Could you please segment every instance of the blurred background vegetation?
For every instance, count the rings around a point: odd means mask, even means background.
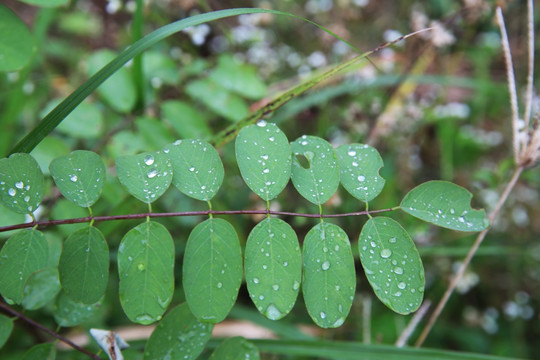
[[[474,194],[473,206],[492,209],[512,169],[510,112],[504,62],[494,12],[496,4],[503,7],[514,59],[519,96],[524,92],[526,71],[526,1],[442,0],[413,1],[365,0],[239,1],[170,0],[144,1],[141,25],[134,24],[137,1],[79,0],[57,8],[39,8],[13,0],[2,1],[28,24],[36,39],[37,51],[29,66],[18,72],[0,74],[0,152],[2,157],[61,100],[139,36],[168,23],[200,12],[237,7],[261,7],[284,11],[307,18],[330,29],[363,52],[425,26],[435,28],[382,51],[287,104],[266,120],[278,123],[291,141],[304,134],[321,136],[336,146],[351,142],[368,143],[378,148],[386,163],[381,173],[387,182],[382,194],[370,204],[370,210],[395,206],[409,189],[429,179],[447,179],[467,188]],[[292,86],[354,55],[353,49],[311,25],[293,18],[257,13],[200,25],[166,39],[126,66],[78,108],[32,152],[47,175],[50,160],[79,148],[99,152],[110,169],[103,197],[93,208],[95,216],[146,212],[146,206],[127,194],[114,175],[114,159],[120,155],[157,150],[178,138],[209,138]],[[518,357],[540,358],[540,348],[536,343],[540,335],[540,244],[539,199],[540,173],[535,169],[526,171],[424,346]],[[283,326],[303,324],[305,330],[326,339],[349,340],[392,345],[411,317],[394,314],[375,298],[357,260],[358,289],[351,313],[343,326],[333,330],[315,329],[300,299],[292,313],[279,323]],[[475,236],[443,229],[392,212],[415,239],[426,269],[426,298],[437,303]],[[139,221],[121,221],[98,224],[109,242],[112,251],[110,288],[100,307],[80,327],[62,330],[69,334],[92,327],[115,328],[129,325],[118,301],[115,252],[122,236]],[[242,181],[234,156],[232,142],[219,149],[225,166],[225,181],[213,204],[216,210],[266,208]],[[182,217],[156,220],[165,224],[175,239],[177,254],[175,304],[183,301],[180,269],[186,239],[199,218]],[[48,192],[39,215],[43,220],[86,216],[86,211],[63,199],[48,177]],[[43,334],[20,324],[0,354],[2,359],[17,358],[23,349],[43,339]],[[155,212],[205,210],[207,205],[188,198],[171,188],[154,206]],[[290,185],[271,205],[274,210],[318,213],[318,209],[301,198]],[[341,190],[323,207],[326,213],[361,211],[364,205]],[[260,321],[244,287],[231,318]],[[52,303],[27,315],[53,329],[58,310]],[[243,242],[259,217],[236,216],[229,218]],[[63,238],[80,225],[70,225],[45,230],[48,240],[60,251]],[[365,218],[335,219],[347,232],[354,246]],[[286,218],[301,239],[316,221],[301,218]],[[23,218],[0,207],[0,225],[24,222]],[[79,357],[71,352],[59,354],[59,358]],[[127,353],[137,359],[137,347]],[[538,112],[539,98],[535,98],[534,113]],[[135,70],[141,64],[143,77]]]

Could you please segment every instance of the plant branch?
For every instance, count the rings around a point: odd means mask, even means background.
[[[479,233],[475,241],[464,260],[438,304],[433,313],[430,317],[427,324],[420,335],[415,345],[416,347],[420,347],[423,343],[446,305],[450,297],[453,293],[459,282],[462,278],[468,266],[491,227],[491,226],[480,233]],[[520,166],[515,169],[513,176],[506,186],[495,207],[489,217],[490,224],[492,224],[498,215],[513,188],[514,188],[525,167]]]
[[[527,19],[528,26],[528,74],[527,78],[526,99],[525,108],[523,118],[525,122],[525,129],[528,129],[531,119],[531,115],[533,92],[534,62],[534,21],[533,0],[528,0],[528,21]]]
[[[54,331],[49,329],[20,313],[15,310],[2,301],[0,301],[0,308],[6,312],[17,317],[18,318],[39,329],[57,339],[65,343],[74,349],[87,355],[95,360],[99,360],[101,359],[98,355],[91,352],[79,346],[70,340],[66,338]]]
[[[212,210],[196,211],[180,212],[158,213],[149,213],[151,212],[132,214],[104,216],[92,216],[77,218],[54,220],[39,221],[6,226],[0,227],[0,232],[4,232],[14,230],[26,228],[37,227],[41,228],[44,227],[58,225],[82,223],[94,221],[96,222],[133,219],[148,218],[194,216],[223,215],[265,215],[270,214],[270,215],[293,216],[311,218],[331,218],[366,215],[370,214],[386,212],[394,210],[394,208],[335,214],[315,214],[288,212],[283,211],[259,210]]]
[[[431,305],[431,300],[426,300],[414,315],[406,327],[402,332],[397,340],[395,344],[396,347],[404,347],[407,343],[408,340],[415,330],[420,322],[424,317],[429,309]]]

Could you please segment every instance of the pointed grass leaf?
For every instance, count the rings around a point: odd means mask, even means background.
[[[13,319],[1,314],[0,315],[0,350],[7,341],[13,329]]]
[[[341,183],[348,192],[356,198],[365,202],[369,202],[380,194],[386,181],[379,175],[379,171],[383,164],[382,158],[376,149],[368,145],[358,144],[341,145],[336,151],[339,163]]]
[[[353,257],[349,240],[345,232],[336,225],[328,223],[320,223],[311,229],[306,236],[303,245],[303,282],[302,287],[304,299],[308,312],[315,323],[319,326],[325,328],[334,328],[343,324],[351,308],[356,286],[356,277]]]
[[[107,243],[102,233],[96,228],[92,226],[88,226],[77,231],[71,234],[65,242],[59,264],[60,281],[64,291],[73,301],[88,304],[92,304],[98,301],[103,295],[107,285],[109,274],[109,251]]]
[[[0,72],[9,72],[18,70],[24,67],[29,61],[36,49],[34,38],[23,21],[5,5],[0,4]]]
[[[394,311],[401,314],[408,314],[417,310],[421,304],[423,297],[425,283],[424,270],[421,259],[413,241],[403,227],[393,219],[386,217],[376,217],[368,220],[362,229],[359,239],[359,247],[361,262],[367,277],[378,298],[387,306]]]
[[[102,160],[97,154],[89,151],[77,150],[68,155],[57,158],[50,163],[49,170],[54,180],[61,193],[68,199],[80,206],[85,207],[91,206],[98,200],[101,195],[105,181],[106,170]]]
[[[66,327],[72,327],[80,324],[96,316],[101,308],[103,300],[103,297],[97,302],[93,304],[83,304],[72,300],[62,291],[57,297],[53,311],[53,315],[56,322],[59,326]]]
[[[44,7],[54,7],[67,4],[70,0],[20,0],[28,4]]]
[[[261,120],[255,125],[251,125],[243,128],[238,135],[235,145],[236,157],[242,176],[249,188],[265,201],[273,200],[286,186],[291,176],[291,150],[288,140],[283,132],[274,124]]]
[[[188,140],[179,140],[174,143],[167,146],[163,151],[169,158],[174,171],[173,181],[173,185],[178,188],[181,192],[193,198],[204,201],[210,201],[215,195],[221,186],[224,176],[224,170],[222,162],[218,153],[211,145],[204,141],[200,140],[186,139]]]
[[[292,153],[295,155],[293,158],[291,179],[298,192],[307,200],[317,205],[321,205],[330,199],[337,189],[340,179],[340,173],[336,154],[332,146],[326,141],[318,137],[303,135],[291,144]]]
[[[239,336],[226,339],[217,347],[208,360],[259,360],[260,356],[259,351],[255,345],[248,341],[244,338]]]
[[[485,230],[490,226],[484,210],[478,210],[472,209],[470,203],[472,195],[469,191],[453,183],[444,181],[429,181],[412,189],[403,199],[400,205],[402,210],[420,219],[445,228],[461,231],[467,231],[472,232]]]
[[[173,178],[173,171],[171,163],[166,155],[158,151],[159,152],[151,152],[134,155],[122,156],[116,159],[117,172],[119,181],[133,196],[142,201],[147,203],[151,203],[158,199],[169,187]]]
[[[48,262],[48,244],[43,234],[37,230],[31,229],[20,231],[8,239],[0,252],[0,294],[4,297],[9,299],[15,303],[20,304],[23,298],[23,292],[24,286],[28,279],[33,273],[46,267]]]
[[[12,155],[8,158],[0,159],[0,197],[6,207],[12,211],[23,214],[29,214],[36,210],[42,199],[44,191],[44,180],[43,175],[39,166],[35,159],[30,155],[22,153],[17,153]]]
[[[23,292],[24,296],[21,305],[27,310],[35,310],[41,308],[54,299],[61,290],[61,285],[60,285],[58,269],[48,267],[33,273],[28,279],[24,287]]]
[[[149,221],[141,224],[129,231],[123,238],[118,251],[118,268],[120,280],[119,291],[121,305],[130,320],[145,325],[150,324],[161,319],[172,298],[174,287],[174,244],[171,236],[164,226],[156,222]]]
[[[259,311],[268,318],[272,320],[277,320],[288,314],[294,305],[300,288],[302,262],[301,253],[297,237],[293,229],[285,222],[276,218],[267,218],[255,226],[249,235],[246,245],[245,256],[245,273],[248,291],[252,300]]]
[[[56,360],[56,343],[42,343],[44,344],[39,344],[32,347],[27,351],[23,354],[22,360]]]
[[[242,255],[238,237],[232,225],[223,219],[211,218],[197,225],[190,234],[185,250],[183,268],[183,284],[187,302],[193,314],[200,320],[205,322],[216,323],[221,321],[227,316],[235,302],[237,297],[242,278]]]
[[[190,311],[187,304],[183,303],[172,309],[157,325],[147,342],[144,353],[144,360],[159,360],[163,359],[178,360],[195,360],[204,349],[206,344],[212,335],[213,324],[205,323],[200,322]]]

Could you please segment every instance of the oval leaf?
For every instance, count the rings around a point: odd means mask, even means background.
[[[7,208],[17,213],[28,214],[36,210],[42,200],[44,189],[44,181],[42,172],[38,164],[32,156],[24,153],[17,153],[12,155],[8,158],[0,159],[0,197]]]
[[[0,291],[1,295],[18,304],[22,302],[24,285],[28,279],[33,273],[46,267],[48,262],[48,244],[43,234],[36,230],[30,229],[20,231],[6,241],[0,253]]]
[[[90,226],[85,228],[78,230],[69,236],[65,243],[60,259],[59,266],[60,279],[64,292],[74,301],[88,304],[92,304],[99,300],[103,295],[107,285],[109,273],[109,251],[107,243],[102,233],[96,227]]]
[[[28,310],[35,310],[41,308],[54,299],[61,289],[59,278],[58,268],[46,268],[32,274],[27,281],[24,287],[23,292],[24,296],[21,305]]]
[[[256,346],[242,337],[233,337],[228,339],[227,339],[220,344],[212,354],[209,359],[210,360],[259,360],[260,356],[259,351]]]
[[[251,125],[243,128],[239,133],[235,145],[237,162],[244,180],[250,189],[265,201],[268,201],[274,198],[284,189],[288,182],[291,175],[291,149],[288,140],[283,132],[274,124],[268,123],[261,119],[256,125]]]
[[[98,200],[101,195],[105,181],[105,167],[101,158],[95,153],[89,151],[77,150],[65,156],[56,159],[52,161],[49,167],[50,172],[56,184],[63,196],[80,206],[85,207],[91,206]]]
[[[245,257],[245,271],[247,287],[251,297],[258,310],[268,318],[272,320],[277,320],[288,314],[294,305],[300,288],[302,260],[301,253],[297,237],[293,229],[284,221],[274,218],[267,218],[259,223],[250,233],[246,244]]]
[[[148,340],[145,349],[144,356],[144,360],[156,360],[160,359],[181,360],[185,360],[196,359],[203,350],[211,335],[213,324],[206,323],[202,323],[194,317],[186,303],[177,306],[168,313],[158,324]]]
[[[13,319],[1,314],[0,315],[0,348],[4,347],[3,346],[7,341],[13,329]]]
[[[340,179],[340,173],[336,154],[332,146],[326,141],[318,137],[303,135],[291,144],[292,151],[295,156],[293,158],[291,179],[295,187],[300,194],[309,201],[317,205],[321,205],[330,199],[337,189]]]
[[[418,218],[444,228],[462,231],[482,231],[489,227],[489,223],[484,210],[476,210],[471,208],[470,203],[472,195],[469,191],[453,183],[444,181],[429,181],[412,189],[403,199],[400,205],[402,210]]]
[[[379,171],[383,164],[382,158],[376,149],[368,145],[359,144],[341,145],[336,151],[339,163],[341,182],[346,190],[354,197],[365,202],[369,202],[380,194],[386,181],[379,175]]]
[[[156,200],[167,190],[171,183],[173,177],[172,166],[168,157],[160,152],[152,152],[135,155],[124,156],[117,158],[116,162],[118,179],[122,184],[133,196],[142,201],[147,203],[151,203]]]
[[[307,309],[314,322],[319,326],[325,328],[334,328],[343,324],[352,304],[356,286],[355,267],[350,244],[346,233],[336,225],[328,223],[320,223],[311,229],[305,237],[303,248],[303,264],[304,268],[302,289]]]
[[[24,353],[22,360],[52,360],[56,359],[56,343],[45,343],[43,344],[39,344],[34,346]]]
[[[224,175],[223,165],[218,153],[211,145],[204,141],[188,139],[189,140],[179,140],[174,143],[167,146],[164,150],[171,162],[174,171],[173,184],[183,193],[193,198],[204,201],[210,201],[218,191],[222,183]]]
[[[131,321],[146,325],[160,320],[172,298],[174,287],[174,244],[171,236],[165,227],[158,223],[149,221],[141,224],[128,232],[123,238],[118,251],[118,268],[120,279],[119,289],[120,301],[125,313]]]
[[[421,304],[423,297],[425,282],[423,265],[414,243],[404,228],[393,219],[385,217],[370,218],[362,229],[359,239],[359,246],[361,262],[367,277],[378,298],[387,306],[394,311],[401,314],[408,314],[417,310]]]
[[[55,320],[59,326],[66,327],[72,327],[80,324],[96,316],[101,307],[103,298],[91,305],[75,302],[68,297],[63,291],[57,297],[53,313]]]
[[[19,70],[27,64],[35,50],[35,43],[32,35],[22,20],[18,16],[5,6],[0,3],[0,72],[7,72]]]
[[[187,302],[193,314],[199,319],[206,322],[216,323],[222,321],[230,311],[236,300],[242,278],[242,255],[238,237],[232,225],[225,220],[211,218],[197,225],[189,236],[184,255],[183,272],[183,284]]]

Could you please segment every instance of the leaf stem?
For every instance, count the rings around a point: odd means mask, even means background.
[[[209,214],[208,214],[210,219],[214,218],[213,217],[212,209],[212,205],[210,200],[207,201],[209,209]]]

